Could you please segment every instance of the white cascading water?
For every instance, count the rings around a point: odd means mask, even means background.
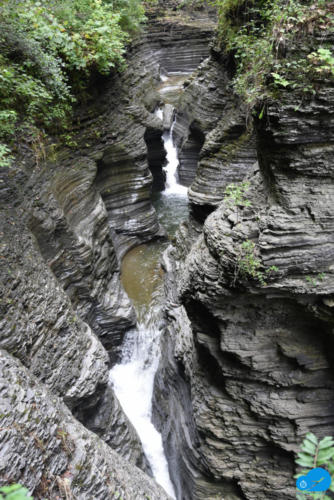
[[[154,114],[159,118],[162,120],[163,120],[163,109],[159,107],[155,110]]]
[[[167,195],[171,195],[186,196],[188,191],[187,187],[183,186],[178,183],[177,176],[177,170],[179,163],[176,146],[174,146],[173,139],[173,129],[175,124],[175,120],[170,130],[165,132],[164,132],[162,137],[164,142],[164,147],[167,153],[167,164],[165,168],[166,174],[166,187],[162,194]]]
[[[160,331],[158,326],[160,313],[159,296],[158,290],[148,307],[137,307],[138,322],[137,328],[128,332],[124,342],[121,362],[113,367],[110,372],[110,381],[125,413],[135,428],[141,440],[145,454],[149,462],[155,479],[171,497],[175,499],[175,492],[169,476],[168,465],[164,452],[161,434],[155,428],[151,421],[152,411],[152,401],[154,378],[158,367],[160,356]],[[177,171],[178,163],[177,151],[173,143],[172,135],[174,122],[170,131],[166,131],[163,135],[164,146],[167,153],[166,176],[166,189],[161,193],[168,197],[184,198],[187,194],[187,188],[177,183]],[[163,110],[159,107],[154,113],[163,120]]]
[[[110,381],[125,413],[135,428],[143,445],[143,449],[151,467],[154,478],[172,498],[175,498],[174,489],[169,476],[168,465],[164,452],[161,434],[156,429],[151,421],[154,377],[158,367],[160,355],[159,343],[160,332],[157,326],[157,318],[159,314],[153,303],[145,312],[139,321],[136,329],[129,331],[125,339],[121,364],[114,366],[110,372]]]
[[[175,123],[175,120],[174,120],[170,130],[163,133],[162,138],[164,143],[164,147],[167,154],[166,159],[167,163],[164,169],[166,173],[166,185],[165,190],[161,193],[164,195],[172,195],[187,196],[187,187],[183,186],[178,183],[177,176],[177,170],[179,163],[176,146],[174,146],[173,137],[173,131]],[[158,107],[155,111],[155,115],[159,117],[163,121],[163,109]]]

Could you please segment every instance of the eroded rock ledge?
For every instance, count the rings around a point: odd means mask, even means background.
[[[117,361],[125,332],[136,323],[134,310],[120,282],[120,258],[133,246],[163,235],[151,202],[152,175],[148,167],[145,131],[151,130],[161,137],[164,125],[152,114],[160,98],[156,89],[160,72],[170,69],[172,51],[180,65],[185,65],[190,72],[208,53],[208,42],[215,26],[184,25],[179,20],[167,19],[160,21],[152,19],[148,28],[134,43],[128,58],[129,67],[124,73],[108,79],[96,77],[91,99],[78,107],[73,131],[67,141],[71,146],[57,143],[46,147],[42,142],[31,143],[32,148],[20,145],[18,158],[12,168],[1,172],[1,256],[0,335],[2,382],[0,484],[16,481],[23,483],[37,495],[52,499],[60,495],[91,499],[119,498],[168,498],[156,484],[137,469],[136,465],[149,472],[137,434],[123,412],[108,382],[108,372],[111,364]]]
[[[61,399],[51,392],[12,356],[1,349],[0,354],[0,389],[2,398],[1,439],[7,445],[1,449],[0,467],[6,471],[1,481],[23,483],[40,498],[77,498],[90,500],[94,498],[124,498],[129,500],[150,498],[167,500],[168,495],[143,472],[129,464],[93,433],[89,431],[76,420]]]
[[[163,258],[166,271],[166,327],[162,349],[167,355],[161,361],[155,389],[155,420],[162,433],[178,498],[199,499],[213,498],[259,500],[295,499],[294,474],[294,454],[307,430],[321,436],[334,434],[333,315],[334,280],[333,273],[333,231],[334,85],[331,79],[321,79],[316,97],[304,98],[296,107],[296,95],[287,91],[281,93],[280,101],[268,102],[265,118],[254,122],[255,139],[240,148],[232,144],[234,125],[247,130],[233,97],[227,98],[228,69],[214,60],[205,63],[206,74],[213,77],[212,91],[201,72],[192,81],[184,97],[184,109],[179,116],[179,143],[186,151],[190,124],[202,131],[204,138],[199,164],[189,194],[194,216],[179,229],[174,246],[169,248]],[[252,206],[238,209],[223,201],[226,184],[246,178],[250,185],[247,196]],[[243,242],[253,243],[252,258],[261,261],[262,282],[239,269]],[[210,91],[220,96],[216,113]],[[200,105],[192,106],[192,94],[201,95]],[[214,115],[209,125],[206,109]],[[215,76],[219,72],[224,75],[220,84]],[[259,164],[254,165],[254,150]]]

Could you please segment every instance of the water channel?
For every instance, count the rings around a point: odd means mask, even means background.
[[[168,246],[168,241],[156,241],[145,245],[141,245],[128,252],[122,263],[122,283],[133,303],[137,313],[137,327],[127,333],[124,343],[121,362],[110,370],[110,381],[125,413],[134,426],[141,440],[145,454],[150,464],[154,478],[172,498],[175,498],[174,489],[169,476],[167,461],[163,450],[162,437],[151,422],[152,400],[154,377],[159,364],[160,354],[159,342],[161,331],[162,272],[159,262],[162,251]],[[179,224],[187,215],[187,189],[177,182],[177,169],[178,163],[177,152],[173,142],[173,124],[170,130],[163,133],[164,147],[167,153],[165,190],[160,193],[154,193],[153,202],[160,222],[166,230],[169,237],[173,236]],[[185,76],[173,75],[164,79],[159,90],[166,103],[169,96],[174,100],[176,92],[180,92]],[[157,108],[156,115],[162,118],[163,108]]]

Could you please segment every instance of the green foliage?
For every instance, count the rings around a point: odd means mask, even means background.
[[[300,43],[298,39],[318,29],[333,29],[334,21],[331,3],[324,0],[211,0],[213,4],[217,6],[219,14],[219,27],[220,39],[224,46],[234,54],[237,65],[237,69],[234,84],[235,89],[251,107],[267,96],[274,95],[283,88],[292,89],[301,93],[315,93],[314,77],[316,73],[325,72],[332,76],[334,60],[331,47],[322,46],[316,51],[299,57],[295,50],[290,50],[294,43]]]
[[[29,496],[29,492],[27,488],[24,487],[19,484],[15,484],[8,486],[4,486],[0,488],[0,500],[33,500],[33,497]]]
[[[11,165],[13,158],[12,154],[11,156],[11,151],[9,147],[4,144],[0,143],[0,167],[8,167]]]
[[[274,274],[279,272],[278,266],[272,266],[264,270],[260,259],[257,245],[252,240],[245,240],[240,246],[234,273],[234,284],[235,284],[239,276],[247,279],[251,278],[258,282],[262,287],[267,285],[266,279]]]
[[[227,206],[232,207],[236,206],[241,207],[250,207],[251,203],[245,196],[246,192],[249,190],[250,184],[249,182],[243,182],[239,183],[232,183],[227,186],[224,192],[224,200]]]
[[[274,78],[274,82],[277,86],[278,85],[285,87],[289,86],[292,83],[290,82],[279,75],[280,74],[275,73],[271,73],[271,74]]]
[[[107,75],[112,69],[121,70],[125,66],[124,53],[129,37],[139,29],[140,25],[145,19],[143,3],[139,0],[65,0],[61,2],[53,0],[5,0],[0,7],[0,140],[8,145],[17,132],[30,130],[29,134],[39,134],[40,129],[55,132],[66,129],[71,118],[71,112],[75,97],[85,86],[91,73],[96,71]],[[6,151],[2,150],[2,161]]]
[[[237,264],[237,274],[240,274],[245,277],[250,277],[258,280],[261,284],[265,284],[263,273],[261,271],[261,262],[257,255],[257,249],[255,243],[249,240],[245,240],[240,246]]]
[[[307,277],[306,275],[306,281],[312,285],[312,286],[316,286],[319,285],[319,282],[324,280],[325,276],[325,274],[324,273],[320,273],[314,278],[308,275]]]
[[[226,205],[230,208],[235,207],[237,212],[237,224],[239,220],[239,208],[246,207],[251,207],[251,202],[244,196],[248,190],[250,185],[249,182],[242,182],[240,183],[232,183],[227,186],[224,192],[224,200]]]
[[[318,48],[317,52],[313,52],[307,56],[308,58],[314,66],[314,71],[321,74],[326,73],[330,74],[334,76],[334,56],[330,49],[322,48]]]
[[[317,437],[312,433],[308,433],[305,438],[301,446],[301,450],[297,455],[296,464],[302,468],[295,477],[296,479],[301,476],[307,475],[310,470],[316,467],[321,467],[327,469],[331,476],[334,477],[334,442],[333,438],[328,436],[319,441]],[[330,500],[330,497],[325,494],[325,492],[308,494],[307,493],[297,492],[297,498],[301,500],[313,498],[315,499]],[[330,487],[330,491],[334,491],[334,483],[333,481]]]

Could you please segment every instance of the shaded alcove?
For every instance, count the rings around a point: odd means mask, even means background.
[[[166,174],[163,169],[166,159],[166,154],[162,137],[162,131],[158,129],[151,128],[147,128],[145,133],[144,138],[147,148],[147,157],[148,165],[153,177],[152,192],[159,192],[165,190]]]
[[[178,169],[179,181],[182,185],[189,187],[195,178],[200,152],[204,143],[205,137],[203,133],[196,122],[193,122],[189,128],[189,134],[187,139],[182,146],[181,150],[179,152],[179,165]]]

